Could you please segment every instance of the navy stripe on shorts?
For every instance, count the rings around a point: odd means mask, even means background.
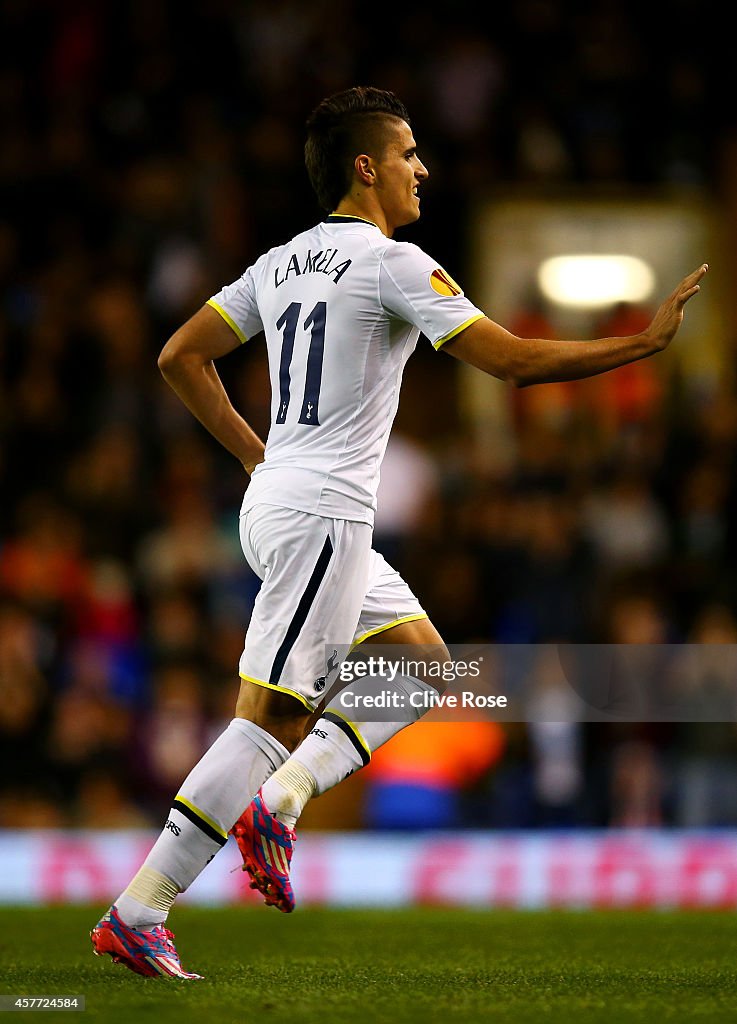
[[[304,624],[321,583],[326,573],[333,551],[333,546],[329,537],[327,537],[310,578],[286,632],[284,639],[277,652],[270,672],[269,681],[272,685],[277,685],[288,656]]]

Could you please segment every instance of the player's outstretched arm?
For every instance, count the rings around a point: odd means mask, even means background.
[[[240,461],[249,474],[263,460],[264,444],[233,407],[215,368],[214,360],[239,347],[241,341],[230,327],[216,311],[205,305],[170,338],[159,356],[158,365],[165,379],[192,413],[218,441]]]
[[[685,304],[699,291],[701,281],[709,266],[705,263],[682,280],[674,290],[660,305],[647,329],[634,336],[604,338],[586,342],[520,338],[485,317],[473,323],[443,347],[449,354],[494,376],[520,387],[536,384],[579,379],[599,374],[664,350],[675,336],[683,320]]]

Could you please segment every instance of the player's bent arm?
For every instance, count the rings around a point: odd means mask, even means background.
[[[705,264],[682,280],[675,290],[661,304],[647,329],[637,335],[622,337],[610,337],[587,342],[521,338],[485,317],[474,322],[443,346],[451,355],[492,375],[520,387],[536,384],[578,379],[599,374],[664,350],[674,337],[682,321],[685,303],[699,291],[699,282],[709,268]]]
[[[241,341],[222,317],[206,304],[177,330],[159,354],[158,366],[165,379],[192,413],[215,438],[240,461],[249,474],[263,460],[264,444],[231,404],[213,362],[241,345]]]

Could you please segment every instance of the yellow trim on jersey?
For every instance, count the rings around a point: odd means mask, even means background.
[[[359,216],[355,214],[342,214],[335,211],[328,215],[330,217],[344,217],[351,220],[356,220],[364,222],[377,227],[379,226],[376,223],[366,218]]]
[[[343,714],[336,710],[334,706],[330,705],[326,710],[335,715],[345,722],[350,727],[351,731],[355,734],[356,738],[371,760],[372,754],[371,750],[361,734],[356,724],[350,720]]]
[[[366,632],[353,642],[351,649],[352,650],[367,639],[400,624],[429,618],[428,614],[423,612],[410,615],[399,618],[387,623],[372,630]]]
[[[180,794],[178,794],[175,799],[186,806],[203,821],[225,839],[227,840],[228,834],[215,822],[187,799]]]
[[[462,331],[472,324],[483,318],[486,314],[479,313],[466,321],[460,325],[448,334],[437,341],[438,342],[433,343],[436,350],[439,350],[441,346],[456,336]]]
[[[303,696],[295,691],[288,688],[273,684],[247,676],[240,672],[240,678],[246,681],[254,683],[256,685],[289,695],[297,699],[311,712],[315,710],[312,704]]]
[[[221,306],[211,299],[208,299],[206,304],[215,310],[231,328],[239,339],[242,344],[247,342],[248,338],[232,318]]]

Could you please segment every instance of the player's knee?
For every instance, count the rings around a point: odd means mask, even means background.
[[[454,678],[453,665],[453,661],[447,648],[443,645],[442,650],[437,653],[435,657],[435,671],[427,678],[423,680],[441,695],[445,692]]]
[[[270,734],[291,752],[299,745],[305,733],[306,726],[312,721],[313,713],[295,696],[258,685],[246,680],[242,680],[235,710],[235,716],[252,722]]]
[[[422,651],[417,653],[415,662],[418,667],[417,678],[422,682],[441,694],[447,689],[454,677],[453,672],[453,663],[450,653],[442,642],[423,647]]]
[[[394,667],[396,672],[400,675],[415,679],[443,694],[453,678],[451,654],[429,618],[423,618],[399,623],[365,642],[366,657],[381,658]]]

